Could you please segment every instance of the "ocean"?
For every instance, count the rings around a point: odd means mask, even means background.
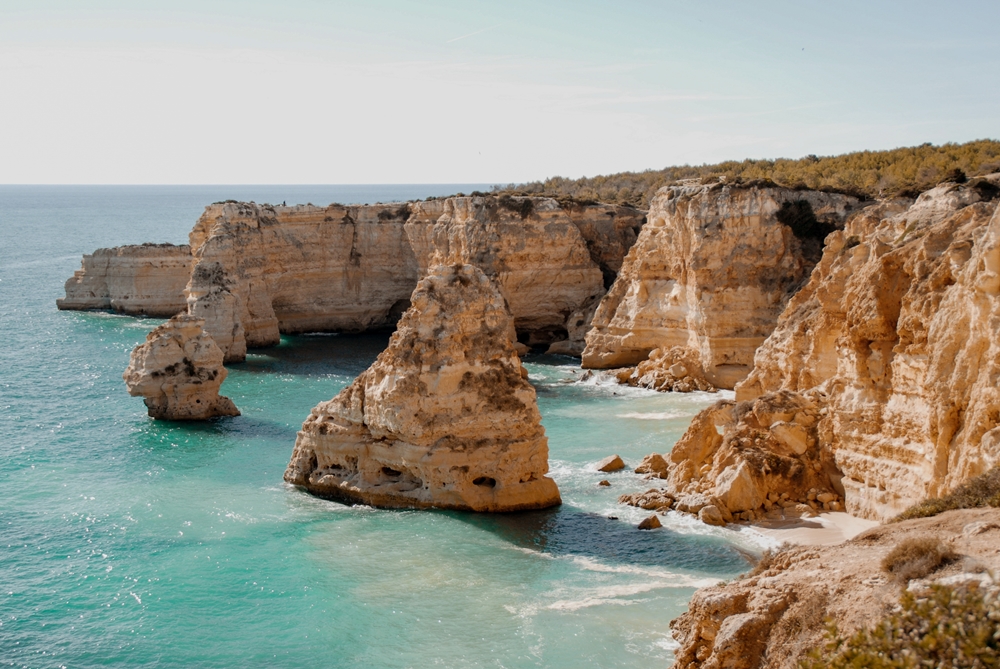
[[[245,363],[233,365],[222,389],[244,415],[197,424],[163,423],[148,418],[141,399],[128,396],[121,378],[131,351],[160,320],[57,310],[54,303],[85,254],[102,247],[145,242],[182,242],[206,204],[227,199],[316,204],[405,200],[488,187],[456,184],[432,186],[0,186],[0,665],[19,667],[433,667],[664,668],[673,658],[669,621],[684,611],[694,588],[732,577],[749,568],[744,553],[762,547],[756,534],[706,526],[680,514],[668,513],[660,530],[640,533],[634,525],[649,512],[617,504],[617,496],[650,487],[631,471],[601,475],[592,464],[616,452],[633,468],[647,453],[668,451],[696,412],[720,397],[707,394],[660,394],[582,378],[577,360],[532,354],[526,361],[549,439],[551,472],[565,501],[557,510],[501,515],[432,511],[385,511],[315,499],[281,481],[299,427],[314,405],[333,396],[369,365],[388,342],[387,334],[285,336],[276,348],[252,351]]]

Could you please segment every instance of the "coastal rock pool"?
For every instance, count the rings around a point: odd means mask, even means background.
[[[683,611],[694,588],[743,572],[753,537],[667,513],[662,530],[641,533],[634,527],[648,512],[617,504],[617,496],[649,487],[630,470],[602,475],[592,465],[616,452],[633,468],[646,453],[668,450],[697,411],[720,396],[661,394],[583,379],[576,360],[550,355],[525,359],[549,439],[551,474],[562,490],[563,506],[544,512],[495,515],[350,507],[314,498],[281,482],[298,428],[315,403],[330,398],[374,360],[389,335],[323,335],[284,337],[276,348],[251,352],[246,362],[233,366],[223,389],[244,415],[198,424],[153,422],[139,399],[128,397],[121,376],[131,350],[160,320],[55,310],[55,301],[83,254],[102,246],[149,241],[181,242],[205,203],[230,197],[317,202],[401,199],[475,188],[459,185],[432,187],[313,187],[0,187],[0,337],[0,659],[11,666],[350,667],[664,667],[673,655],[668,621]]]

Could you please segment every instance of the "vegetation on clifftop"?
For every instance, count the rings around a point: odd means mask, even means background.
[[[900,195],[913,196],[944,181],[958,180],[1000,171],[1000,141],[977,140],[961,144],[924,145],[883,151],[863,151],[834,156],[820,157],[813,155],[798,159],[728,161],[711,165],[670,167],[660,170],[630,172],[576,179],[553,177],[544,181],[495,187],[495,192],[513,195],[536,195],[575,200],[626,204],[645,209],[658,189],[685,179],[698,179],[708,184],[723,178],[726,182],[769,181],[785,187],[843,192],[868,199]]]
[[[815,650],[799,665],[804,669],[899,669],[927,667],[985,669],[1000,667],[1000,604],[994,592],[986,596],[979,587],[950,587],[934,585],[929,594],[919,596],[909,591],[903,592],[899,610],[891,613],[872,629],[859,631],[848,637],[842,636],[834,625],[829,628],[824,646]]]
[[[967,480],[950,493],[940,498],[927,499],[911,507],[893,519],[893,522],[916,518],[929,517],[951,510],[984,507],[1000,507],[1000,467],[995,467],[980,476]]]

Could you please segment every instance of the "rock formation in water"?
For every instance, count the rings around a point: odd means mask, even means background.
[[[1000,174],[965,184],[945,184],[921,195],[915,202],[906,200],[880,202],[862,210],[828,238],[822,258],[805,287],[790,301],[773,333],[757,352],[753,373],[735,389],[741,403],[782,391],[789,400],[816,404],[815,440],[834,460],[849,513],[882,520],[927,497],[937,496],[1000,462],[1000,339],[1000,218],[996,198],[1000,191]],[[725,438],[754,429],[749,411],[723,427]],[[705,444],[717,439],[708,433]]]
[[[57,308],[64,310],[110,310],[124,314],[169,317],[187,309],[183,291],[188,281],[193,263],[190,246],[166,244],[144,244],[103,249],[99,249],[92,254],[84,255],[81,268],[65,283],[66,297],[57,300]]]
[[[130,395],[143,397],[150,416],[157,419],[174,420],[202,420],[219,416],[238,416],[240,412],[229,398],[219,395],[219,388],[229,372],[223,367],[223,354],[212,338],[203,332],[204,320],[181,313],[150,332],[145,342],[134,349],[123,377]]]
[[[835,622],[845,637],[862,627],[870,629],[888,612],[899,604],[900,588],[881,567],[881,560],[902,541],[918,537],[936,537],[958,556],[938,570],[909,584],[917,593],[926,592],[930,584],[970,584],[997,588],[990,574],[1000,570],[1000,559],[996,550],[1000,536],[1000,509],[969,509],[876,527],[838,546],[789,548],[777,554],[749,575],[714,587],[699,589],[691,599],[688,611],[670,623],[673,635],[680,645],[672,669],[797,669],[808,652],[822,644],[827,621]]]
[[[694,352],[702,367],[699,375],[715,387],[731,388],[751,371],[755,350],[771,332],[788,299],[799,288],[818,259],[821,242],[827,231],[841,226],[858,201],[854,198],[835,194],[770,187],[729,186],[719,183],[705,186],[672,186],[661,189],[652,201],[647,223],[626,258],[616,280],[596,311],[583,354],[585,368],[611,368],[635,365],[645,360],[654,349],[686,348]]]
[[[548,476],[548,448],[534,393],[513,347],[513,322],[503,296],[483,272],[473,265],[436,265],[420,280],[388,346],[371,367],[334,398],[315,407],[299,433],[285,480],[320,496],[383,507],[433,507],[479,511],[510,511],[548,507],[561,503],[557,486]]]

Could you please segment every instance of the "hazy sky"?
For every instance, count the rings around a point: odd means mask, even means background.
[[[568,177],[751,157],[788,157],[1000,137],[1000,2],[827,2],[511,1],[496,2],[287,0],[276,2],[202,0],[191,2],[1,0],[0,7],[0,183],[506,183],[560,175]]]

